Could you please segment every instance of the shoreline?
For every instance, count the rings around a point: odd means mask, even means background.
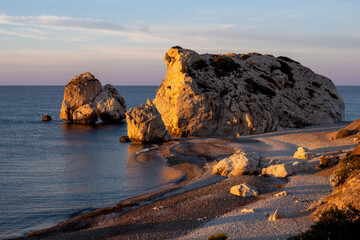
[[[292,129],[280,132],[274,132],[237,138],[198,138],[178,139],[160,146],[158,150],[171,166],[186,172],[188,177],[183,181],[170,188],[139,196],[123,201],[113,206],[96,210],[61,223],[53,227],[31,233],[26,236],[15,239],[86,239],[90,236],[99,239],[105,238],[114,239],[149,239],[153,236],[161,239],[176,238],[198,228],[211,220],[244,206],[271,197],[271,193],[284,186],[287,181],[261,176],[251,176],[245,175],[226,179],[224,177],[212,175],[208,170],[214,160],[221,159],[230,155],[238,149],[261,148],[266,151],[265,158],[270,160],[275,157],[266,148],[270,141],[289,137],[289,135],[305,134],[305,139],[313,137],[309,142],[318,141],[325,146],[320,146],[320,151],[335,154],[334,147],[344,148],[352,144],[350,140],[340,140],[336,145],[334,141],[326,142],[328,138],[335,130],[345,126],[347,122],[335,124],[309,127],[305,129]],[[259,188],[261,195],[239,201],[239,198],[230,194],[228,190],[231,186],[241,182],[251,182]],[[207,205],[212,206],[213,209],[201,209]],[[279,159],[283,162],[290,161],[285,157]],[[179,224],[183,227],[177,228],[173,226]],[[318,155],[317,149],[313,149],[314,153]],[[156,235],[152,235],[155,230]]]

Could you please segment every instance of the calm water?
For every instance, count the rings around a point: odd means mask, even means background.
[[[152,146],[142,146],[120,143],[118,140],[121,135],[126,135],[126,124],[112,125],[99,125],[95,127],[70,125],[66,125],[58,117],[60,111],[64,87],[0,87],[0,224],[0,239],[19,236],[31,231],[49,227],[59,222],[88,211],[113,204],[130,197],[158,189],[178,180],[182,177],[180,172],[168,167],[164,160],[151,154],[140,159],[134,157],[135,153]],[[137,106],[149,98],[154,98],[157,87],[116,87],[125,99],[129,108]],[[352,121],[360,118],[360,87],[337,87],[346,102],[346,121]],[[46,113],[54,117],[52,122],[41,122],[41,116]]]
[[[169,183],[176,181],[182,177],[182,173],[169,167],[163,159],[150,155],[145,158],[135,159],[134,154],[140,150],[153,146],[142,146],[119,142],[119,137],[126,134],[126,124],[110,125],[86,126],[66,125],[59,117],[64,87],[0,87],[0,229],[0,239],[9,237],[18,236],[27,232],[51,226],[59,222],[87,211],[117,203],[121,200],[127,198],[164,187]],[[126,100],[128,107],[138,106],[148,98],[154,98],[158,87],[118,87],[119,92]],[[53,117],[53,121],[42,123],[41,118],[46,112]]]

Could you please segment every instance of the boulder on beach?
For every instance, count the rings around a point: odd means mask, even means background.
[[[245,183],[242,184],[233,186],[230,190],[230,193],[234,195],[245,197],[257,196],[258,195],[258,191],[253,187]]]
[[[60,114],[60,118],[69,122],[80,124],[94,124],[98,119],[99,116],[101,120],[109,122],[118,122],[125,118],[126,106],[125,102],[116,89],[111,85],[105,85],[104,90],[99,80],[94,77],[91,73],[87,72],[78,76],[73,79],[65,86],[64,97]]]
[[[131,141],[135,143],[147,143],[162,142],[171,140],[171,136],[165,127],[164,123],[155,105],[148,99],[146,104],[142,104],[136,108],[131,108],[126,114],[126,119],[128,126],[127,125],[128,136]]]
[[[293,157],[299,159],[308,159],[310,158],[310,154],[309,154],[308,150],[302,147],[298,147],[296,152],[294,153]]]
[[[329,79],[315,73],[310,69],[287,57],[276,57],[269,55],[253,54],[199,54],[192,50],[175,47],[168,50],[164,57],[167,69],[166,77],[157,92],[154,102],[167,128],[171,135],[184,137],[191,136],[236,136],[262,133],[288,127],[303,127],[310,125],[328,124],[341,121],[344,115],[344,103],[333,82]]]
[[[272,165],[266,168],[263,168],[262,170],[262,174],[271,176],[275,177],[284,178],[293,174],[294,172],[294,170],[292,166],[288,164],[279,164],[275,165]]]
[[[212,172],[215,174],[221,175],[226,177],[235,176],[246,174],[252,174],[256,173],[259,169],[260,162],[261,160],[261,156],[255,152],[246,152],[238,150],[235,154],[234,154],[227,158],[220,160],[213,168]]]

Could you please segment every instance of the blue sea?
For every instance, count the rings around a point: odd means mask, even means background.
[[[52,226],[67,219],[98,208],[115,204],[122,200],[166,187],[180,180],[183,176],[182,172],[169,167],[165,160],[158,156],[151,154],[141,158],[136,158],[137,153],[153,147],[152,145],[136,145],[129,143],[119,143],[119,137],[126,134],[126,123],[113,125],[105,124],[99,124],[95,126],[88,126],[68,125],[58,118],[63,97],[64,87],[54,86],[32,86],[6,87],[0,87],[0,239],[20,236],[26,233]],[[122,86],[116,88],[125,99],[129,109],[155,97],[157,86]],[[346,107],[345,121],[352,121],[360,118],[360,86],[337,86],[338,90],[344,99]],[[41,118],[46,112],[53,117],[53,121],[42,123]]]

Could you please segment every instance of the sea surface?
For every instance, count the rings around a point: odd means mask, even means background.
[[[20,236],[26,233],[52,226],[60,222],[95,209],[108,206],[128,198],[167,187],[183,178],[182,172],[169,167],[164,159],[152,153],[140,158],[138,154],[154,147],[153,145],[134,145],[130,143],[119,143],[119,137],[126,134],[126,123],[113,125],[105,124],[99,124],[95,126],[85,126],[69,125],[59,119],[64,87],[50,86],[40,86],[0,87],[0,239]],[[116,87],[125,100],[129,109],[155,97],[157,86],[140,86],[128,87]],[[345,121],[352,121],[360,118],[360,86],[337,86],[338,90],[343,97],[346,107]],[[42,122],[41,118],[46,113],[52,116],[53,120],[49,122]]]

